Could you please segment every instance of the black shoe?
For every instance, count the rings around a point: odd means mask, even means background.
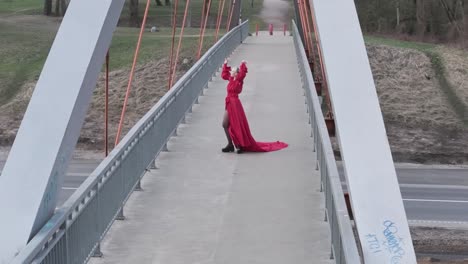
[[[222,148],[222,152],[234,152],[235,149],[233,145],[228,144],[225,148]]]
[[[237,151],[237,154],[241,154],[244,153],[244,150],[241,148],[240,147]]]

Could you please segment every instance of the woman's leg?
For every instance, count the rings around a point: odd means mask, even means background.
[[[232,140],[229,133],[229,115],[226,109],[225,111],[222,124],[223,127],[228,141],[228,146],[233,146]]]

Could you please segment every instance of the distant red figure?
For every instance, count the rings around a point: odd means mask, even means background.
[[[242,92],[244,79],[248,71],[245,60],[242,62],[239,68],[232,69],[227,64],[227,60],[225,60],[222,73],[222,78],[229,81],[227,88],[227,96],[225,100],[225,111],[222,125],[225,131],[228,142],[228,145],[221,150],[224,152],[234,152],[235,148],[237,148],[237,153],[248,152],[266,152],[279,150],[287,147],[287,144],[279,141],[275,142],[256,142],[251,134],[248,122],[242,105],[238,95]]]

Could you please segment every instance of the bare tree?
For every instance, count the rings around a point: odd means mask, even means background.
[[[139,0],[130,0],[129,10],[130,14],[129,21],[129,26],[134,27],[139,27],[139,12],[138,14],[139,8]]]
[[[61,0],[60,6],[61,8],[61,16],[64,16],[66,12],[68,6],[68,2],[65,0]]]
[[[458,1],[452,6],[451,6],[444,0],[439,0],[441,4],[447,15],[449,21],[455,28],[460,35],[462,34],[462,31],[459,25],[458,24],[456,16],[456,10],[458,5]]]
[[[56,0],[55,5],[55,15],[58,16],[59,16],[60,12],[60,6],[61,0]]]
[[[426,27],[425,12],[425,0],[415,0],[415,4],[416,4],[415,8],[416,16],[416,31],[418,35],[423,36],[425,32]]]
[[[44,15],[49,16],[52,14],[52,0],[44,0],[44,6],[43,13]]]
[[[400,0],[395,0],[396,10],[396,24],[397,30],[399,30],[400,24]]]
[[[468,2],[460,0],[463,8],[462,14],[463,28],[464,33],[462,37],[463,44],[466,48],[468,41]]]

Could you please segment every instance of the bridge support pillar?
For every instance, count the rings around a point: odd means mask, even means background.
[[[2,223],[0,227],[0,263],[9,263],[25,247],[29,240],[39,231],[55,212],[58,195],[63,182],[68,165],[80,135],[80,131],[100,73],[125,1],[121,0],[105,1],[81,0],[71,2],[62,21],[44,65],[0,178],[0,207],[2,211]]]

